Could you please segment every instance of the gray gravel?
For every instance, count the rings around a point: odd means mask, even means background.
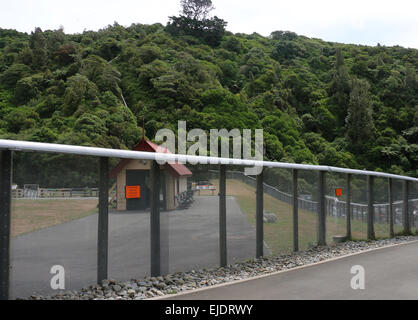
[[[36,300],[140,300],[178,293],[184,291],[248,278],[297,267],[314,263],[349,254],[376,248],[418,240],[418,236],[403,236],[395,238],[373,241],[351,241],[332,246],[314,247],[302,252],[249,260],[245,262],[237,263],[229,266],[198,270],[193,270],[189,272],[177,273],[159,277],[145,277],[144,279],[121,282],[114,280],[104,280],[101,284],[83,288],[79,291],[70,291],[50,296],[33,295],[23,299]]]

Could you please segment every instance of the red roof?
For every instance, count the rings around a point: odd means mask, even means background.
[[[167,148],[161,147],[143,138],[133,149],[134,151],[155,152],[163,153],[167,153],[172,154]],[[166,169],[172,176],[177,178],[181,176],[191,176],[192,172],[184,165],[179,163],[166,163]],[[124,168],[131,159],[122,159],[118,164],[110,173],[110,178],[116,177],[119,172]]]

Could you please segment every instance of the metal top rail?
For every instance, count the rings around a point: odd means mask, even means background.
[[[299,164],[278,162],[264,161],[242,159],[198,156],[163,153],[155,153],[139,151],[135,151],[78,146],[33,142],[0,139],[0,149],[19,151],[29,151],[51,153],[58,153],[100,157],[117,158],[147,160],[155,160],[159,161],[164,160],[168,162],[193,163],[202,163],[245,166],[250,167],[254,166],[274,168],[296,169],[305,170],[327,171],[328,172],[375,176],[375,177],[390,178],[418,182],[418,178],[372,171],[351,169],[327,166],[319,165]]]

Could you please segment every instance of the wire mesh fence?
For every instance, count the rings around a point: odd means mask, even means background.
[[[404,231],[403,216],[403,184],[401,180],[395,179],[393,181],[393,203],[394,225],[394,232],[395,234],[399,234],[403,232]]]
[[[376,238],[385,238],[390,237],[390,217],[389,210],[388,187],[388,180],[381,178],[376,178],[374,182],[375,182],[374,191],[375,189],[374,220],[374,229]]]
[[[339,237],[345,237],[347,228],[346,225],[346,203],[343,199],[343,195],[346,196],[345,187],[346,183],[346,179],[344,175],[340,173],[328,173],[326,177],[326,216],[327,214],[326,223],[326,239],[328,244],[334,244],[338,242]]]
[[[133,158],[98,157],[69,154],[26,153],[14,151],[12,180],[9,189],[2,193],[11,196],[2,198],[1,217],[7,217],[7,203],[11,198],[10,223],[10,243],[2,246],[10,245],[10,272],[7,290],[2,287],[2,296],[15,298],[35,294],[50,295],[65,290],[78,290],[108,277],[122,281],[218,266],[247,260],[262,255],[277,255],[316,246],[323,236],[327,244],[335,244],[351,232],[352,239],[361,240],[370,238],[371,222],[377,239],[390,237],[393,223],[393,234],[409,231],[416,233],[418,222],[418,182],[411,180],[407,185],[402,177],[387,178],[378,174],[372,181],[364,174],[334,170],[321,174],[313,168],[297,169],[291,166],[283,168],[266,165],[261,176],[246,176],[242,165],[225,164],[180,166],[172,163],[160,165],[149,155]],[[7,174],[7,164],[2,150],[1,167]],[[64,270],[64,287],[60,286],[60,267]],[[323,193],[320,183],[323,176],[325,183]],[[321,229],[321,221],[325,221],[325,228]],[[6,255],[2,249],[2,258],[8,259]]]
[[[417,234],[418,232],[418,199],[416,199],[416,198],[418,194],[418,183],[416,182],[410,182],[409,185],[408,205],[409,211],[411,230],[412,233]]]
[[[351,230],[352,238],[356,240],[363,240],[367,239],[367,210],[368,212],[367,203],[367,180],[365,176],[353,175],[351,180],[352,190],[352,205],[351,226]]]
[[[97,230],[98,198],[93,196],[89,197],[66,198],[62,197],[41,197],[41,189],[46,188],[70,188],[78,186],[84,186],[88,187],[97,186],[98,178],[98,159],[72,155],[69,159],[60,157],[51,159],[50,167],[46,166],[45,170],[50,169],[47,177],[36,165],[44,155],[36,154],[31,155],[29,159],[22,158],[22,154],[18,154],[14,159],[13,166],[14,170],[13,184],[31,191],[25,192],[24,197],[13,198],[11,214],[10,265],[10,294],[12,298],[24,297],[39,294],[46,296],[66,290],[78,290],[96,282],[97,247]],[[69,175],[68,165],[82,163],[87,167],[95,168],[88,178],[80,179],[76,174],[72,180]]]
[[[164,212],[165,219],[168,223],[167,227],[160,230],[169,233],[168,239],[169,271],[173,272],[188,271],[211,267],[219,265],[219,230],[218,226],[219,222],[219,211],[218,196],[219,174],[217,171],[211,172],[209,166],[198,166],[191,167],[193,175],[188,178],[188,185],[193,191],[193,202],[188,206],[182,206],[177,209]],[[170,185],[169,177],[167,174],[167,189]],[[175,182],[174,189],[182,187]]]
[[[263,191],[264,191],[263,201],[264,201],[263,219],[264,227],[264,237],[266,249],[265,252],[266,255],[273,254],[275,255],[285,253],[290,253],[293,249],[293,209],[292,204],[293,198],[289,188],[292,178],[290,170],[286,169],[273,168],[271,169],[265,169],[264,175],[265,179]]]
[[[318,225],[317,227],[318,219],[318,172],[300,170],[298,173],[298,189],[299,225],[299,250],[305,250],[315,246],[318,239]]]

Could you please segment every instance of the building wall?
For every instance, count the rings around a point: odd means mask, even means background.
[[[126,208],[125,188],[126,184],[126,170],[151,170],[151,161],[147,160],[144,165],[144,160],[130,160],[127,164],[117,175],[117,188],[116,190],[117,210],[125,212]],[[167,171],[165,175],[166,179],[166,206],[167,210],[172,210],[176,209],[177,204],[176,195],[182,192],[187,191],[187,177],[180,177],[179,182],[178,191],[177,188],[177,179],[172,177]]]
[[[187,177],[180,177],[179,184],[179,188],[178,193],[180,193],[186,191],[187,191]]]
[[[169,174],[167,172],[166,177],[166,206],[167,210],[174,210],[176,207],[175,190],[176,186],[175,178],[174,178]]]
[[[120,171],[117,176],[117,210],[124,211],[126,210],[125,185],[126,187],[126,170],[150,170],[151,166],[151,161],[147,159],[145,164],[144,165],[144,160],[130,160],[123,170]]]

